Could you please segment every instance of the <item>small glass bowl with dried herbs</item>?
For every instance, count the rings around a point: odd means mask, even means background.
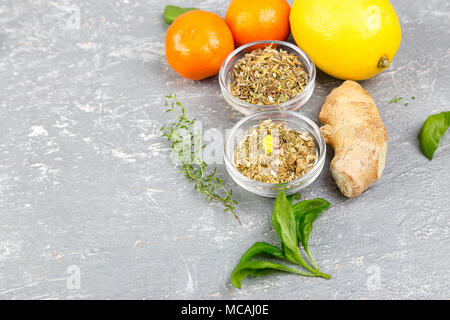
[[[271,40],[250,43],[237,48],[226,58],[221,67],[219,75],[219,82],[222,94],[224,98],[230,106],[247,115],[262,111],[279,110],[288,110],[295,111],[307,102],[312,95],[315,85],[316,70],[313,62],[300,48],[288,42]]]
[[[276,197],[280,189],[286,189],[286,194],[292,194],[308,186],[318,177],[322,170],[325,162],[326,146],[325,139],[318,126],[311,120],[297,112],[287,111],[264,111],[246,117],[238,122],[231,130],[227,136],[224,148],[224,159],[227,170],[234,181],[246,190],[259,195],[269,197]]]

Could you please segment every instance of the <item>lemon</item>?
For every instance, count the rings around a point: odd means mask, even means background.
[[[293,36],[298,46],[310,56],[318,68],[332,76],[345,80],[363,80],[372,77],[389,66],[400,45],[401,39],[401,27],[395,11],[388,0],[295,0],[292,6],[290,14],[290,23]]]

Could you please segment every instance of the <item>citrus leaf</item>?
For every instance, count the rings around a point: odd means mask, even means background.
[[[199,10],[196,8],[183,8],[176,6],[171,5],[167,5],[164,10],[163,14],[163,18],[165,22],[169,25],[180,15],[186,12],[194,10]]]

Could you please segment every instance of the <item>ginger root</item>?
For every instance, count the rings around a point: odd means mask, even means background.
[[[327,144],[331,144],[335,152],[335,156],[331,162],[330,171],[337,185],[344,196],[351,198],[358,196],[363,192],[373,183],[380,178],[384,169],[387,150],[387,133],[380,117],[376,106],[371,96],[357,83],[353,81],[346,81],[339,87],[334,89],[327,97],[319,115],[322,125],[321,130],[325,137]]]

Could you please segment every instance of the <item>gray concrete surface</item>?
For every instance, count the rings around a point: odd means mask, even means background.
[[[180,78],[166,63],[163,42],[167,27],[161,19],[164,1],[90,1],[0,0],[0,299],[108,298],[145,299],[347,299],[450,298],[449,257],[450,134],[446,133],[433,160],[429,162],[419,151],[416,136],[427,115],[450,109],[450,3],[445,0],[392,0],[403,27],[403,41],[393,64],[384,73],[361,83],[374,97],[389,134],[389,153],[384,177],[360,197],[349,201],[340,195],[327,170],[303,193],[305,198],[322,197],[332,202],[332,207],[316,222],[310,243],[312,254],[323,270],[333,275],[331,280],[313,279],[278,273],[264,278],[244,280],[242,290],[233,289],[229,280],[230,272],[244,251],[255,241],[278,242],[269,220],[273,200],[252,195],[233,184],[221,165],[218,172],[235,192],[242,226],[217,205],[207,203],[177,171],[168,157],[168,145],[157,130],[172,117],[163,112],[164,95],[175,92],[188,107],[189,114],[203,121],[203,128],[229,128],[243,116],[232,110],[221,97],[216,77],[198,83]],[[299,111],[315,120],[325,96],[341,82],[319,72],[313,98]],[[224,15],[228,1],[171,1],[182,6],[195,6]],[[388,103],[396,95],[411,101],[408,106]],[[333,154],[329,151],[326,167]]]

